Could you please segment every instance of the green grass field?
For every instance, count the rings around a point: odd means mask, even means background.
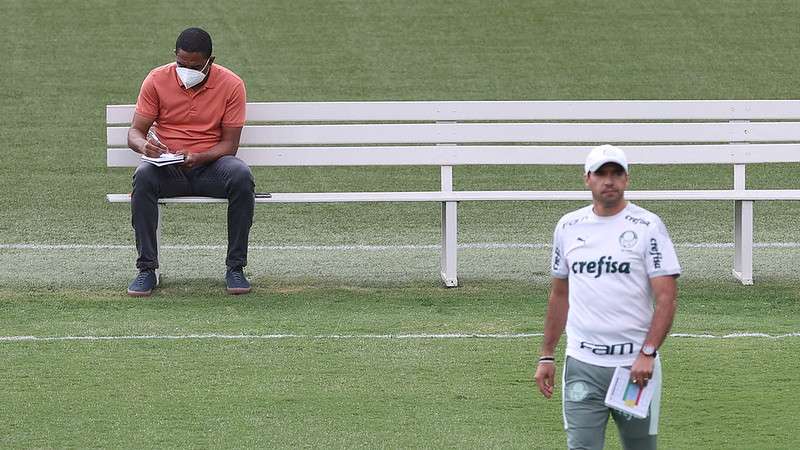
[[[435,204],[260,205],[257,209],[248,272],[256,289],[247,297],[223,295],[224,207],[169,206],[164,227],[165,245],[209,246],[163,250],[164,284],[151,299],[130,299],[123,292],[135,269],[128,207],[105,203],[105,193],[129,191],[131,170],[105,168],[105,104],[134,103],[140,82],[152,67],[171,61],[175,37],[185,27],[199,25],[212,33],[217,61],[244,77],[250,101],[636,99],[797,99],[800,4],[794,1],[521,1],[203,1],[192,4],[102,0],[61,2],[2,0],[0,17],[3,93],[0,103],[0,396],[0,448],[299,448],[565,448],[559,401],[542,399],[533,380],[548,287],[548,249],[512,244],[548,244],[559,216],[582,205],[574,202],[463,203],[459,208],[459,239],[462,244],[511,244],[509,248],[466,247],[459,252],[459,289],[443,289],[437,281],[439,214]],[[732,204],[657,202],[641,204],[662,216],[670,230],[684,268],[674,333],[721,336],[738,333],[796,334],[788,337],[670,338],[663,349],[665,384],[659,445],[667,449],[800,449],[795,417],[799,416],[800,247],[756,248],[754,287],[740,286],[730,275],[733,249],[689,246],[732,242]],[[263,191],[419,190],[439,186],[436,168],[255,169],[257,185]],[[578,168],[473,167],[456,169],[456,189],[582,189]],[[633,167],[633,188],[730,187],[732,168],[699,166],[690,168]],[[800,205],[789,202],[756,203],[756,242],[799,243]],[[748,186],[800,188],[799,165],[748,166]],[[397,337],[415,335],[500,335],[505,337]],[[620,448],[610,424],[607,448]],[[27,335],[51,340],[8,339]]]

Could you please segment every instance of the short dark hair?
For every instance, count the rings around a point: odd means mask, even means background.
[[[182,50],[193,53],[198,52],[202,53],[207,58],[211,56],[212,52],[212,41],[210,35],[201,28],[186,28],[177,38],[175,51]]]

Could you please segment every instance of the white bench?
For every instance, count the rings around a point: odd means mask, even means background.
[[[582,165],[590,147],[602,143],[614,143],[625,149],[631,164],[725,164],[733,166],[733,190],[629,190],[625,196],[631,200],[718,200],[735,202],[734,240],[735,250],[733,273],[743,284],[753,284],[753,202],[764,200],[800,200],[800,190],[747,190],[745,184],[745,168],[748,163],[800,162],[800,100],[715,101],[510,101],[249,103],[238,156],[251,166],[363,166],[426,165],[441,166],[441,188],[436,191],[410,192],[344,192],[272,193],[272,198],[257,198],[255,202],[441,202],[441,278],[446,286],[457,286],[457,203],[467,201],[538,200],[591,200],[589,191],[453,191],[453,167],[463,165]],[[140,156],[127,148],[126,133],[134,112],[131,105],[107,106],[107,166],[112,167],[136,167]],[[227,201],[202,197],[163,198],[162,203],[204,203]],[[109,202],[130,202],[129,194],[108,194]]]

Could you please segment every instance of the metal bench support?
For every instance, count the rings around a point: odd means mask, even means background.
[[[744,285],[753,285],[753,201],[735,201],[734,210],[734,245],[735,249],[733,275]],[[734,190],[744,190],[746,186],[746,166],[743,164],[734,164]]]
[[[163,260],[161,252],[161,241],[163,208],[164,204],[158,203],[158,214],[156,236],[156,247],[158,258],[159,264]],[[155,268],[156,281],[156,285],[159,285],[161,280],[160,273],[160,268]]]
[[[446,287],[458,287],[457,273],[457,202],[441,202],[441,231],[442,247],[440,256],[441,274],[441,279]],[[441,192],[453,192],[453,175],[452,166],[441,166]]]

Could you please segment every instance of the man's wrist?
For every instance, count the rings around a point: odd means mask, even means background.
[[[147,155],[147,147],[148,141],[145,137],[143,140],[142,138],[141,144],[139,149],[139,153],[144,154],[142,155]]]
[[[546,355],[540,356],[539,360],[539,364],[553,364],[555,363],[555,359],[553,355],[550,354]]]
[[[657,355],[657,350],[655,346],[648,344],[645,345],[644,344],[640,350],[640,353],[645,356],[655,358]]]

